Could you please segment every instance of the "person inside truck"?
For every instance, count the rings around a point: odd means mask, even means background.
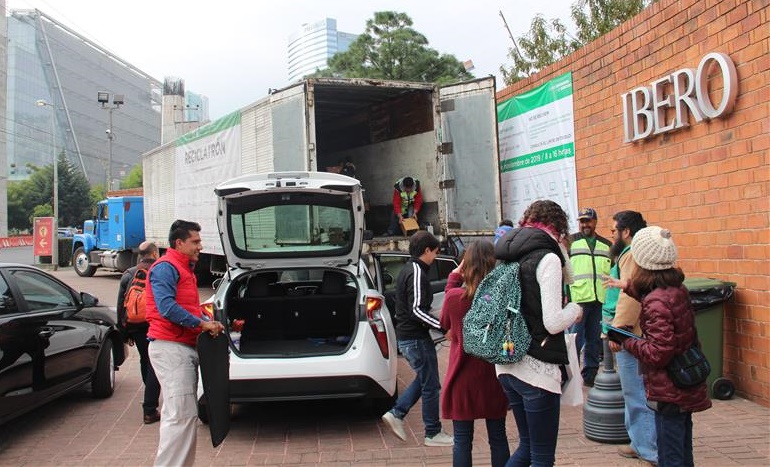
[[[394,184],[393,197],[393,211],[391,215],[391,220],[387,231],[384,235],[389,236],[396,235],[400,224],[404,218],[412,218],[418,222],[418,214],[422,206],[423,200],[419,180],[407,176],[400,179]]]

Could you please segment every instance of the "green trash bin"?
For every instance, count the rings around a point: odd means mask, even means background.
[[[712,397],[723,400],[731,399],[735,391],[734,384],[729,379],[722,377],[723,361],[723,338],[724,304],[733,294],[736,283],[706,278],[687,278],[683,284],[688,288],[695,313],[695,323],[704,353],[711,365],[712,370],[707,382]]]

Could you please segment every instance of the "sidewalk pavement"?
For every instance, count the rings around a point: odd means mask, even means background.
[[[422,446],[422,422],[418,404],[406,418],[408,439],[402,442],[360,404],[348,402],[316,402],[304,402],[240,405],[234,406],[232,428],[226,441],[219,448],[212,448],[206,425],[199,425],[196,466],[240,465],[451,466],[451,448],[429,448]],[[130,358],[117,374],[117,387],[112,399],[93,400],[84,392],[73,394],[11,422],[0,430],[0,466],[46,466],[59,465],[128,466],[151,465],[157,444],[158,424],[143,425],[141,418],[142,388],[136,353],[133,349]],[[770,409],[740,398],[727,401],[715,400],[712,409],[694,415],[694,450],[696,465],[711,466],[770,466]],[[647,465],[639,461],[621,458],[616,452],[618,445],[597,443],[584,438],[582,426],[582,407],[562,410],[556,465],[585,466],[622,466]],[[476,422],[475,465],[489,465],[489,451],[483,422]],[[412,374],[405,363],[399,366],[399,388],[411,382]],[[516,446],[517,433],[513,419],[508,416],[508,430],[512,451]],[[439,351],[441,368],[446,368],[448,348]],[[451,422],[444,421],[445,430],[451,432]]]
[[[301,402],[268,403],[233,406],[233,424],[228,438],[217,448],[212,448],[207,427],[199,424],[196,466],[251,465],[394,466],[452,466],[451,448],[422,447],[423,432],[419,402],[406,418],[408,438],[403,443],[385,427],[377,414],[371,414],[363,404],[349,401],[305,401]],[[158,437],[158,424],[143,425],[141,407],[143,391],[136,351],[132,348],[129,358],[116,375],[116,392],[110,399],[93,400],[84,390],[62,398],[0,427],[0,466],[149,466],[153,463]],[[712,409],[694,415],[694,453],[696,466],[770,466],[770,409],[738,397],[728,401],[714,400]],[[622,458],[616,453],[618,445],[591,442],[583,434],[582,407],[562,409],[557,454],[557,466],[645,466],[641,461]],[[117,292],[120,274],[81,278],[69,268],[53,273],[77,289],[93,293],[111,303]],[[480,466],[489,465],[489,449],[483,422],[477,422],[475,427],[474,464]],[[399,387],[402,391],[413,380],[413,372],[402,358],[399,362]],[[507,424],[511,450],[517,446],[517,432],[513,418],[509,414]],[[438,353],[442,377],[447,365],[448,347],[442,347]],[[444,421],[444,429],[451,433],[451,421]],[[201,297],[211,291],[201,289]]]

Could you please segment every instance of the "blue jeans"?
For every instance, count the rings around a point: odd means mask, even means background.
[[[638,360],[626,350],[615,353],[617,361],[617,371],[620,379],[625,405],[625,426],[631,440],[631,446],[641,458],[653,462],[657,462],[658,456],[657,439],[655,427],[655,412],[646,405],[646,395],[642,376],[640,370]]]
[[[560,411],[560,395],[552,393],[524,382],[509,374],[500,374],[499,380],[507,397],[516,422],[519,434],[519,446],[507,462],[506,467],[545,466],[553,466],[555,461],[555,452],[558,438]]]
[[[436,350],[432,339],[428,338],[397,340],[399,350],[416,374],[415,379],[399,397],[391,411],[397,419],[403,419],[418,400],[422,397],[422,415],[426,437],[432,437],[440,432],[442,428],[439,417],[440,383]]]
[[[692,438],[692,433],[693,425],[691,412],[684,412],[672,414],[667,414],[660,411],[655,411],[655,422],[658,435],[658,464],[660,467],[679,466],[694,466]]]
[[[593,379],[598,372],[599,364],[599,356],[602,350],[601,331],[602,305],[599,301],[587,303],[580,303],[583,313],[581,321],[573,325],[570,332],[577,333],[576,340],[576,345],[578,353],[583,349],[583,359],[581,373],[585,382]]]
[[[472,466],[472,453],[474,429],[474,420],[453,420],[454,443],[453,450],[453,467],[468,467]],[[504,467],[510,456],[510,452],[506,433],[505,418],[501,419],[486,419],[486,424],[488,437],[491,453],[491,467]]]
[[[387,234],[391,235],[395,235],[401,232],[399,224],[399,221],[398,217],[394,211],[391,211],[391,217],[389,226],[387,232]],[[402,217],[409,218],[414,217],[414,206],[409,206],[407,210],[407,214]]]

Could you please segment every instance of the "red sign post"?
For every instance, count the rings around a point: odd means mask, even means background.
[[[52,256],[52,246],[55,233],[53,231],[53,217],[37,217],[33,219],[34,228],[33,233],[33,252],[34,256]]]

